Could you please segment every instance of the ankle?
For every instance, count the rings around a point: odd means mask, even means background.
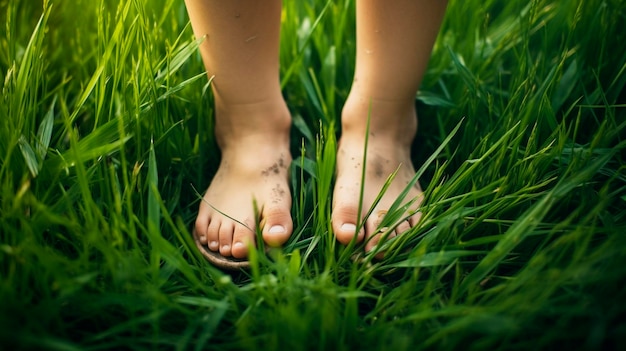
[[[291,124],[291,115],[283,99],[277,101],[265,101],[228,106],[216,103],[215,126],[215,134],[218,145],[222,151],[240,146],[246,146],[247,148],[268,146],[273,147],[289,146],[289,136]]]
[[[351,93],[342,110],[342,136],[364,137],[366,132],[368,120],[369,118],[369,136],[381,140],[385,140],[395,145],[410,146],[416,134],[418,124],[414,101],[397,100],[365,99],[356,95]]]

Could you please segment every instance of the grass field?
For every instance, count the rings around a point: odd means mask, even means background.
[[[547,1],[452,0],[416,103],[421,122],[413,154],[425,192],[422,222],[408,233],[388,243],[389,254],[381,261],[359,254],[362,248],[337,245],[330,228],[330,207],[339,112],[350,88],[354,64],[354,1],[285,1],[280,54],[283,92],[294,118],[291,176],[295,233],[282,250],[253,252],[250,271],[228,274],[209,265],[196,250],[190,232],[201,195],[215,171],[220,157],[212,133],[212,97],[182,0],[19,1],[0,0],[0,211],[0,348],[7,350],[193,349],[367,349],[618,349],[626,346],[626,30],[626,8],[620,0]]]

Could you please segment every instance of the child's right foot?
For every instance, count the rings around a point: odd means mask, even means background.
[[[196,236],[202,245],[225,257],[248,258],[248,245],[255,243],[255,226],[258,220],[261,225],[264,241],[271,246],[280,246],[287,241],[292,232],[291,205],[291,196],[288,184],[288,169],[291,162],[289,147],[289,136],[290,116],[285,106],[277,118],[275,114],[261,118],[250,116],[244,116],[245,123],[223,123],[216,126],[216,134],[222,153],[222,159],[218,170],[201,202],[195,225]],[[260,218],[254,217],[253,198],[257,204]],[[228,116],[228,121],[238,121],[237,116]],[[250,108],[249,111],[263,111],[262,108]]]

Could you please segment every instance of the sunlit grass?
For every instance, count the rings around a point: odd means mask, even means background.
[[[626,342],[626,270],[626,104],[624,90],[626,83],[625,10],[619,1],[452,1],[420,92],[416,97],[420,124],[413,155],[425,194],[420,225],[380,247],[388,253],[382,261],[362,253],[362,246],[337,244],[330,227],[331,200],[340,111],[350,88],[354,65],[354,1],[285,1],[280,53],[282,90],[293,116],[291,180],[295,233],[282,250],[253,250],[250,271],[227,274],[209,265],[197,251],[190,233],[202,192],[217,168],[219,155],[212,132],[212,97],[182,1],[165,0],[33,1],[0,0],[0,85],[0,346],[7,349],[370,349],[617,348]],[[390,211],[389,219],[401,217],[405,198]]]

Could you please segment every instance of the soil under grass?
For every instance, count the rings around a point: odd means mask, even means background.
[[[190,232],[200,199],[218,165],[219,155],[212,132],[212,97],[182,0],[28,1],[0,0],[0,85],[0,349],[84,350],[89,349],[351,349],[622,349],[626,343],[626,57],[625,7],[618,1],[451,1],[416,103],[421,121],[413,155],[425,196],[420,225],[387,245],[388,254],[382,261],[363,254],[362,247],[338,245],[330,229],[330,204],[340,111],[350,88],[354,66],[354,1],[285,1],[281,42],[281,86],[294,119],[291,176],[295,233],[282,250],[252,252],[250,270],[228,274],[209,265],[195,248]]]

